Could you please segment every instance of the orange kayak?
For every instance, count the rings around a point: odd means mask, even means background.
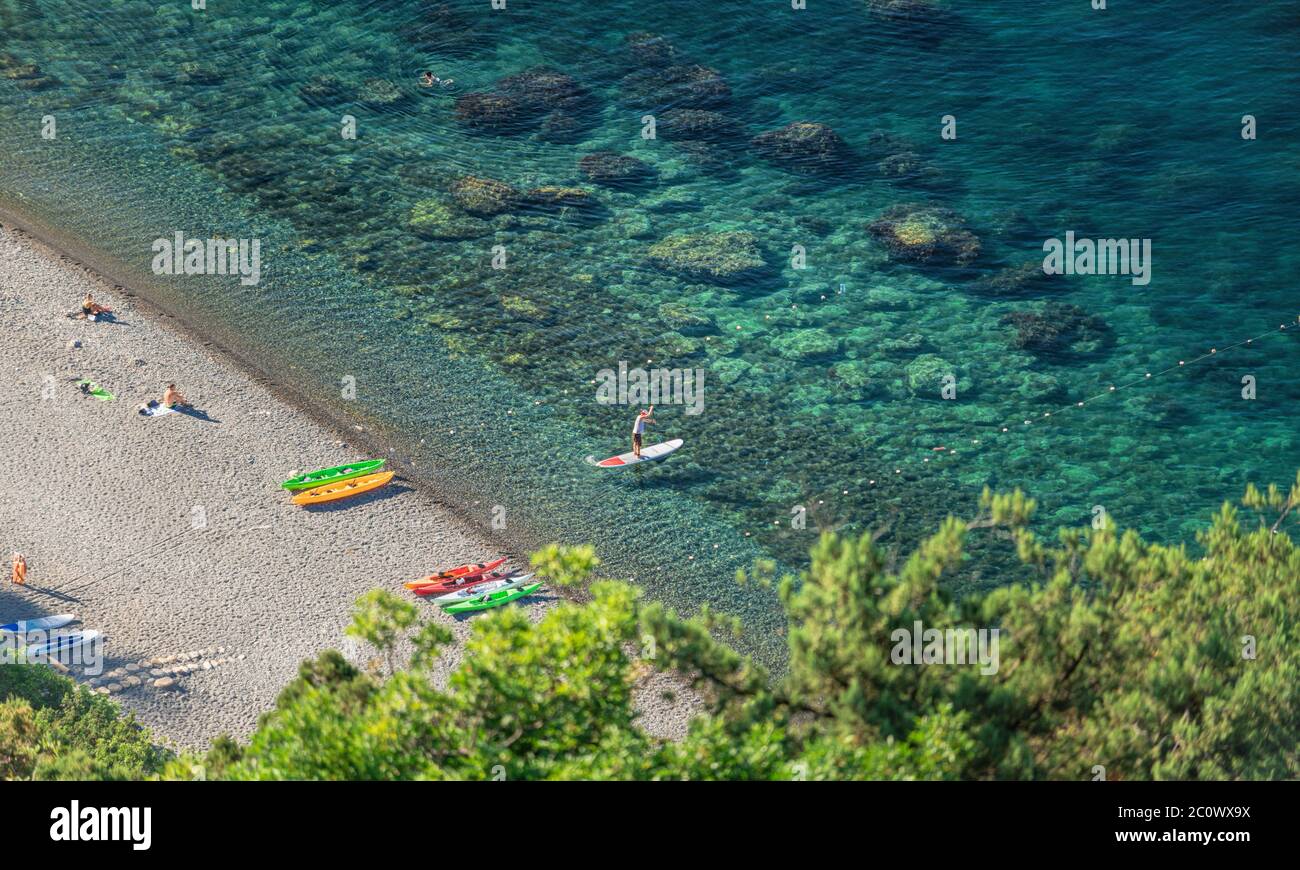
[[[386,471],[331,484],[316,487],[297,494],[290,499],[292,503],[302,505],[318,504],[348,497],[382,487],[394,477],[394,471]]]
[[[451,591],[464,585],[457,582],[473,579],[501,566],[505,563],[506,558],[502,557],[488,562],[464,565],[429,575],[419,580],[406,583],[405,587],[412,590],[423,587],[434,585],[445,585],[450,583],[446,591]]]

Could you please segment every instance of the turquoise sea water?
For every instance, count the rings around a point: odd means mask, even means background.
[[[732,585],[731,573],[764,554],[797,568],[817,528],[885,529],[885,540],[904,545],[952,511],[971,515],[981,487],[1023,487],[1040,500],[1043,528],[1088,522],[1096,505],[1155,539],[1180,539],[1247,482],[1289,482],[1300,465],[1296,332],[1276,332],[1297,315],[1295,217],[1300,200],[1300,126],[1290,105],[1299,84],[1300,5],[1074,3],[939,3],[923,15],[897,2],[618,2],[353,2],[114,2],[0,0],[0,203],[60,229],[160,301],[306,394],[403,444],[405,460],[485,524],[497,505],[520,540],[593,541],[611,566],[688,609],[709,601],[746,617],[754,649],[779,649],[771,592]],[[593,378],[620,363],[705,370],[704,413],[661,405],[651,439],[682,436],[688,447],[657,467],[605,475],[582,460],[625,450],[633,409],[597,404]],[[227,278],[150,279],[151,242],[179,230],[191,237],[259,237],[264,280],[248,289]],[[1153,279],[1143,287],[1120,275],[1034,279],[1015,267],[1041,261],[1044,238],[1150,238]],[[869,227],[902,204],[919,204],[980,241],[970,262],[900,260]],[[747,233],[763,267],[710,277],[666,263],[664,240],[700,233]],[[829,124],[845,144],[835,164],[813,173],[767,156],[754,137],[797,121]],[[613,186],[585,175],[577,161],[599,151],[636,157],[649,168],[635,183]],[[977,538],[963,584],[986,587],[1008,579],[1005,545]],[[502,182],[488,208],[466,194],[465,175]],[[902,236],[934,230],[914,208],[891,224]],[[456,80],[447,90],[418,86],[424,68]],[[942,400],[937,376],[957,376],[957,399]],[[1245,114],[1257,117],[1258,139],[1240,137]],[[1257,379],[1257,399],[1241,398],[1243,375]],[[340,137],[344,115],[356,118],[357,139]],[[735,259],[745,242],[731,235],[719,243]],[[940,138],[945,115],[955,118],[957,139]],[[347,376],[356,378],[356,401],[339,394]],[[797,506],[808,509],[806,529],[790,526]],[[643,138],[645,115],[656,116],[657,138]],[[40,136],[45,116],[54,116],[57,137]],[[548,200],[541,187],[582,188]]]

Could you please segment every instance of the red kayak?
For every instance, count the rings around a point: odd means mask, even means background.
[[[412,590],[416,595],[423,596],[443,594],[454,591],[471,588],[486,583],[503,580],[513,576],[518,572],[512,571],[493,572],[446,580],[438,583],[421,586]]]
[[[507,560],[503,557],[489,562],[463,565],[427,576],[419,580],[406,583],[406,588],[414,590],[428,585],[445,584],[449,581],[462,580],[467,580],[486,573],[504,564]],[[447,589],[463,588],[463,583],[457,584],[453,582]]]

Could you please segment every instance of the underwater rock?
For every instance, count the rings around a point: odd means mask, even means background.
[[[505,77],[497,81],[494,92],[512,98],[524,110],[539,114],[556,110],[574,110],[590,98],[588,92],[571,76],[550,68],[538,67]]]
[[[722,357],[712,361],[710,368],[720,382],[725,385],[730,385],[734,384],[746,376],[752,369],[752,365],[742,359],[729,357]]]
[[[417,202],[411,210],[407,225],[415,234],[423,238],[438,240],[461,240],[479,238],[491,232],[491,225],[478,218],[462,214],[440,199],[433,198]]]
[[[619,215],[611,224],[611,230],[615,238],[627,239],[644,238],[649,238],[654,235],[653,224],[646,215],[635,213],[625,213]]]
[[[941,181],[944,177],[943,173],[914,151],[901,151],[882,158],[876,163],[877,170],[885,179],[896,183],[931,184]]]
[[[628,107],[649,111],[664,109],[670,107],[700,109],[714,109],[726,106],[731,100],[730,86],[717,70],[697,64],[676,64],[671,66],[636,72],[625,77],[621,83],[621,102]]]
[[[214,85],[219,84],[225,80],[225,75],[218,68],[192,61],[180,64],[177,78],[177,82],[200,85]]]
[[[538,322],[546,319],[547,314],[544,308],[526,297],[507,295],[500,298],[501,305],[504,310],[522,319]]]
[[[867,0],[868,7],[872,14],[881,20],[919,30],[941,27],[952,22],[950,13],[933,0]]]
[[[921,354],[906,366],[905,373],[907,387],[911,394],[917,397],[942,399],[942,391],[946,384],[945,378],[956,378],[956,385],[959,394],[968,391],[971,387],[969,379],[961,375],[955,367],[941,357],[935,354]]]
[[[35,64],[25,62],[14,55],[6,52],[0,54],[0,77],[13,80],[30,79],[37,79],[42,77],[41,69]]]
[[[588,191],[580,188],[557,186],[542,186],[528,191],[524,196],[524,201],[529,205],[544,208],[552,208],[556,209],[565,207],[580,208],[593,205],[595,201]]]
[[[1100,348],[1109,336],[1109,326],[1100,316],[1090,314],[1078,306],[1066,303],[1047,302],[1041,311],[1025,310],[1011,312],[1003,316],[999,322],[1014,326],[1016,331],[1011,341],[1014,347],[1037,353],[1069,351],[1080,353],[1092,352]]]
[[[667,140],[705,140],[716,141],[734,138],[741,132],[741,124],[734,119],[716,112],[691,108],[666,110],[658,118],[658,130]]]
[[[772,347],[783,358],[797,361],[808,360],[832,356],[839,352],[840,344],[838,339],[828,334],[824,330],[811,328],[794,330],[775,337],[772,341]]]
[[[15,81],[15,85],[22,90],[36,91],[49,89],[61,85],[62,81],[52,76],[42,75],[38,75],[34,77],[20,78]]]
[[[1019,378],[1015,389],[1015,393],[1027,400],[1034,402],[1045,402],[1058,403],[1065,400],[1067,392],[1061,383],[1054,377],[1050,375],[1036,372],[1027,372]]]
[[[652,179],[654,175],[653,168],[637,158],[606,151],[599,151],[584,156],[579,160],[578,167],[580,172],[591,181],[611,187],[630,187],[642,184]]]
[[[871,367],[861,361],[854,360],[838,363],[830,369],[830,375],[848,391],[850,400],[859,401],[884,397],[888,392],[884,380],[877,374],[873,374]]]
[[[664,214],[681,213],[698,211],[703,208],[703,203],[697,193],[678,193],[666,192],[649,198],[641,205],[644,210]]]
[[[684,140],[673,143],[688,164],[698,170],[718,176],[731,176],[736,174],[735,156],[733,150],[719,143],[701,140]]]
[[[628,49],[630,57],[635,64],[648,67],[661,67],[670,66],[678,60],[678,53],[674,46],[664,37],[652,32],[641,31],[628,34],[623,40]]]
[[[653,245],[649,252],[649,260],[653,266],[688,277],[720,283],[745,279],[766,271],[767,268],[753,234],[743,231],[685,234],[670,236]]]
[[[887,131],[875,131],[868,138],[868,147],[876,159],[876,169],[883,178],[894,183],[927,185],[944,181],[945,175],[921,154],[916,144]]]
[[[829,220],[817,216],[807,215],[801,215],[795,218],[795,225],[801,229],[820,237],[826,236],[833,230],[834,226]]]
[[[481,51],[490,46],[491,40],[488,29],[482,23],[482,16],[464,14],[456,8],[453,0],[425,0],[420,5],[420,18],[422,23],[415,27],[403,29],[404,38],[419,49],[434,54],[462,56]]]
[[[285,169],[283,165],[256,156],[239,153],[233,153],[217,162],[217,168],[232,186],[238,190],[252,192],[271,184],[283,176]]]
[[[540,138],[544,141],[556,144],[570,144],[580,141],[591,125],[575,115],[562,111],[557,111],[548,114],[542,123],[539,132]]]
[[[301,99],[309,105],[316,106],[323,106],[332,105],[345,101],[348,96],[347,87],[341,79],[333,75],[326,74],[314,76],[308,81],[299,86],[298,93]]]
[[[475,176],[464,176],[451,183],[450,191],[456,204],[462,209],[470,214],[480,216],[491,216],[511,211],[520,204],[520,192],[508,184],[492,179]]]
[[[751,143],[764,158],[792,171],[807,174],[823,174],[837,171],[845,164],[849,156],[847,144],[833,129],[824,124],[813,122],[794,122],[782,128],[762,133],[752,139]]]
[[[405,95],[399,87],[392,82],[382,78],[372,77],[365,80],[357,96],[358,101],[367,106],[374,108],[389,108],[402,101]]]
[[[926,341],[922,335],[915,333],[910,333],[904,335],[882,339],[876,346],[879,352],[886,355],[911,355],[925,347]]]
[[[661,320],[673,330],[683,335],[692,336],[699,336],[716,332],[716,325],[711,317],[681,302],[671,301],[659,305],[658,314]]]
[[[972,292],[997,296],[1025,295],[1043,291],[1058,276],[1045,274],[1041,262],[1031,261],[1017,266],[1004,268],[971,283],[970,288]]]
[[[513,97],[503,94],[487,92],[476,92],[463,95],[456,100],[454,110],[456,119],[467,127],[480,131],[500,133],[518,132],[528,127],[534,114]]]
[[[698,339],[686,336],[673,332],[669,332],[660,336],[656,342],[656,359],[663,360],[681,360],[699,353],[701,349],[701,343]]]
[[[891,257],[901,261],[925,264],[955,265],[968,265],[980,257],[981,242],[966,226],[964,219],[951,210],[934,206],[914,204],[900,204],[886,209],[879,218],[866,227],[870,234],[885,246]]]

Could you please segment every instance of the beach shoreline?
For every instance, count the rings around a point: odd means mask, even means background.
[[[402,593],[401,583],[435,569],[499,554],[525,566],[526,553],[412,480],[400,479],[379,491],[311,511],[292,506],[278,483],[292,474],[386,452],[381,438],[338,421],[175,316],[47,241],[31,223],[0,212],[0,319],[10,337],[10,352],[0,364],[0,420],[16,438],[0,462],[11,495],[0,506],[1,546],[26,553],[31,570],[27,587],[4,586],[2,615],[20,618],[69,611],[107,637],[103,670],[91,687],[110,694],[169,746],[200,750],[221,732],[246,737],[303,660],[333,646],[359,664],[371,654],[343,635],[355,598],[376,587]],[[692,703],[684,694],[672,705],[647,687],[640,705],[647,732],[668,738],[683,731]],[[139,402],[157,398],[172,380],[208,417],[178,415],[151,420],[134,413]],[[458,641],[434,669],[437,681],[454,669],[472,621],[449,618],[428,605],[429,614],[450,626]],[[87,291],[116,310],[118,323],[94,323],[67,317]],[[117,397],[100,402],[74,388],[80,378],[94,379]],[[551,592],[524,605],[535,620],[560,598]],[[175,685],[155,689],[160,674]]]

